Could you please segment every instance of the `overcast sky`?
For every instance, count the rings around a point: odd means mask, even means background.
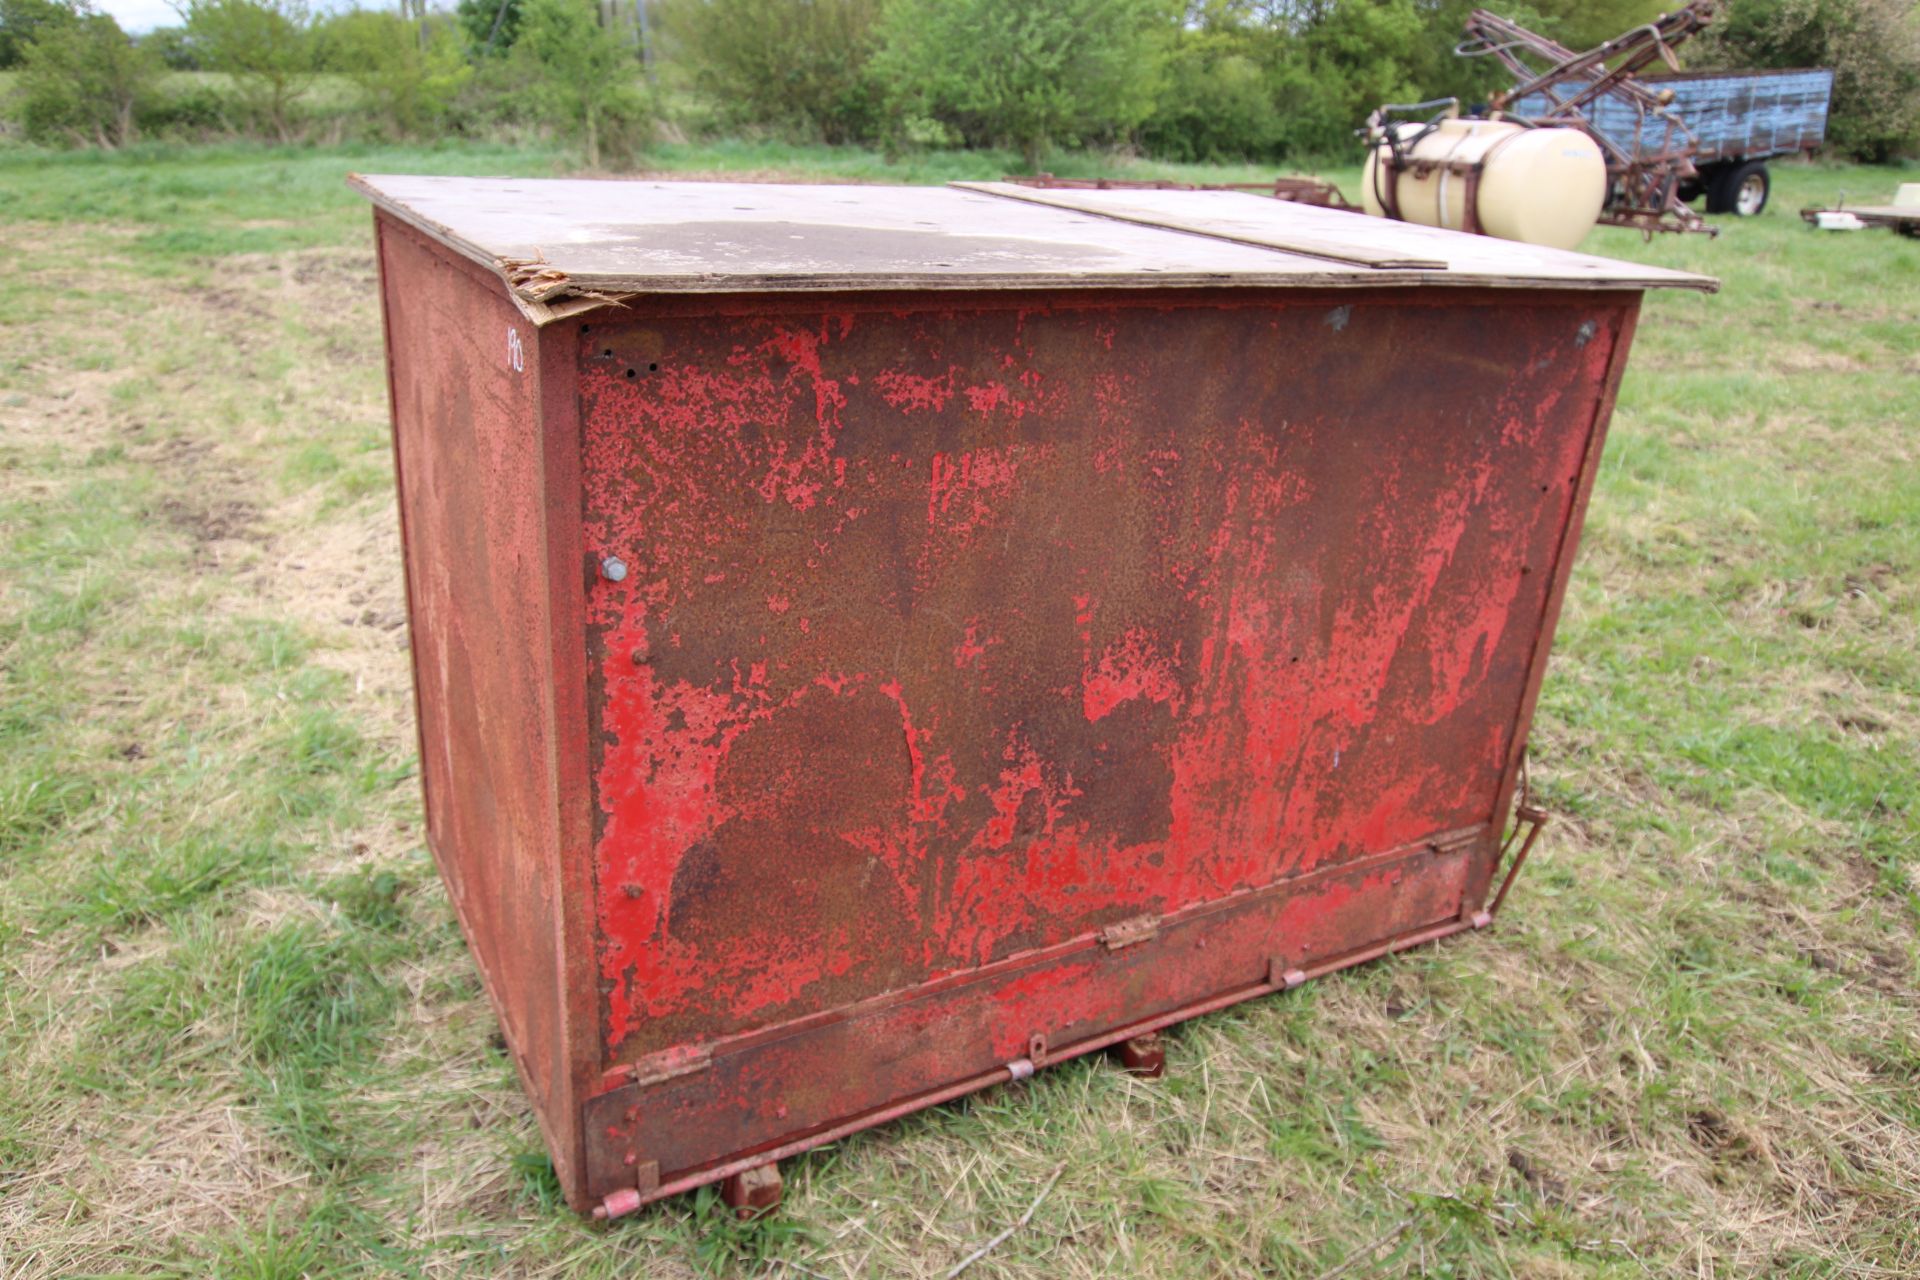
[[[96,7],[114,17],[122,28],[130,33],[144,32],[159,26],[176,25],[179,21],[178,12],[165,0],[96,0]]]
[[[178,25],[181,20],[178,12],[168,0],[94,0],[96,8],[113,16],[124,31],[134,34],[142,33],[158,27]],[[353,7],[352,0],[311,0],[313,9],[331,11]],[[363,0],[359,8],[395,8],[394,0]]]

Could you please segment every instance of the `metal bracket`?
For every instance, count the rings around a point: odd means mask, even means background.
[[[635,1211],[644,1203],[642,1195],[636,1188],[622,1188],[606,1195],[600,1204],[593,1207],[591,1216],[598,1221],[609,1221]]]
[[[1484,824],[1477,827],[1437,835],[1427,840],[1427,846],[1433,855],[1441,856],[1458,852],[1470,847],[1485,837],[1486,829]]]
[[[1102,932],[1101,940],[1109,951],[1115,951],[1152,939],[1158,935],[1160,927],[1160,917],[1153,915],[1144,915],[1111,925]]]
[[[697,1046],[680,1049],[668,1050],[641,1059],[631,1065],[629,1079],[634,1086],[643,1088],[712,1068],[713,1054],[711,1046]]]
[[[1035,1032],[1028,1037],[1027,1056],[1015,1059],[1005,1064],[1004,1069],[1008,1072],[1010,1080],[1017,1082],[1031,1078],[1039,1068],[1045,1065],[1047,1058],[1048,1041],[1044,1033]]]
[[[1292,990],[1304,984],[1307,979],[1306,973],[1298,968],[1289,966],[1283,957],[1275,956],[1269,959],[1267,979],[1268,984],[1278,990]]]
[[[1518,872],[1526,860],[1540,833],[1550,819],[1550,814],[1523,798],[1515,810],[1516,824],[1501,851],[1501,860],[1506,862],[1507,870],[1491,903],[1481,915],[1485,916],[1487,924],[1498,913]],[[1526,833],[1515,853],[1509,861],[1506,856],[1524,827]],[[1485,927],[1476,915],[1474,922],[1476,927]]]
[[[637,1210],[660,1185],[660,1170],[657,1160],[640,1161],[635,1152],[629,1151],[623,1161],[635,1170],[635,1184],[632,1188],[622,1187],[606,1195],[600,1204],[593,1208],[592,1215],[596,1220],[607,1221]]]

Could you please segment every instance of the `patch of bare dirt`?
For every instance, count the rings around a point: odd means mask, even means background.
[[[1870,372],[1875,366],[1846,353],[1799,349],[1783,351],[1774,358],[1775,367],[1786,373],[1831,372],[1858,373]]]

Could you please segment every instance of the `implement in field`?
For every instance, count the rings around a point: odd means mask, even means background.
[[[1698,0],[1581,54],[1486,10],[1475,10],[1467,22],[1466,39],[1455,51],[1462,56],[1494,56],[1517,77],[1514,87],[1491,98],[1494,109],[1530,124],[1580,126],[1597,141],[1605,155],[1610,191],[1598,221],[1648,231],[1714,231],[1684,203],[1701,176],[1695,162],[1700,140],[1673,105],[1675,94],[1650,87],[1637,77],[1657,60],[1678,71],[1674,47],[1706,28],[1718,13],[1718,0]]]
[[[1837,226],[1842,229],[1855,230],[1865,226],[1886,226],[1901,236],[1920,239],[1920,183],[1905,183],[1900,186],[1893,203],[1882,206],[1847,206],[1843,198],[1835,209],[1802,208],[1800,216],[1811,225],[1824,228]]]
[[[1824,69],[1679,73],[1674,47],[1702,30],[1718,15],[1718,0],[1698,0],[1582,54],[1483,9],[1470,15],[1459,56],[1494,56],[1516,77],[1514,86],[1489,98],[1489,111],[1463,118],[1457,98],[1381,106],[1366,123],[1369,152],[1363,201],[1369,213],[1557,247],[1573,248],[1595,222],[1638,229],[1716,232],[1687,205],[1704,194],[1708,213],[1755,216],[1764,210],[1771,189],[1766,159],[1816,149],[1824,140],[1834,73]],[[1641,75],[1658,60],[1670,73]]]

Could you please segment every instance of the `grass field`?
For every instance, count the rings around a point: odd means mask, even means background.
[[[0,792],[0,1276],[673,1276],[730,1270],[828,1277],[938,1275],[1019,1216],[1057,1169],[1065,1172],[1033,1218],[969,1276],[1910,1277],[1920,1273],[1920,848],[1920,241],[1809,232],[1792,213],[1803,202],[1889,196],[1896,171],[1786,168],[1771,211],[1710,241],[1596,232],[1588,249],[1721,275],[1721,295],[1661,294],[1647,303],[1537,723],[1534,779],[1556,821],[1494,930],[1336,976],[1181,1028],[1166,1081],[1138,1083],[1099,1060],[1074,1062],[791,1162],[785,1213],[753,1228],[733,1224],[705,1192],[596,1230],[566,1213],[421,836],[369,216],[340,183],[346,170],[550,174],[554,155],[481,149],[309,152],[237,148],[108,156],[0,152]],[[744,147],[667,149],[662,168],[924,181],[999,173],[1004,157],[930,155],[894,170],[867,153]]]

